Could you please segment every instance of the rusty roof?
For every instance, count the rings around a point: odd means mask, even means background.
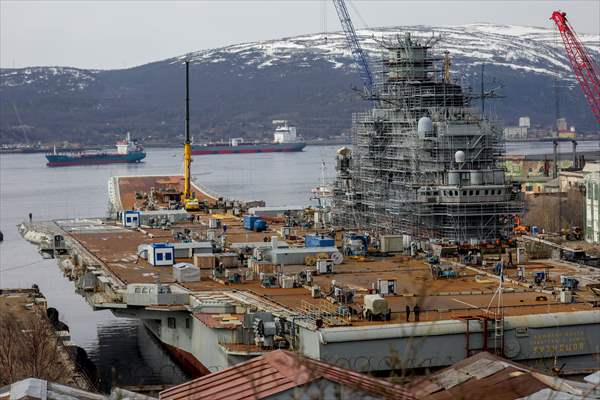
[[[193,316],[202,322],[209,328],[234,330],[241,325],[241,319],[243,319],[243,314],[220,314],[198,313],[193,313]]]
[[[559,398],[581,398],[582,393],[594,394],[594,388],[592,384],[571,381],[543,374],[533,369],[486,352],[481,352],[427,377],[416,380],[408,388],[416,398],[421,399],[441,400],[458,398],[466,400],[492,399],[507,400],[525,398],[534,394],[550,392],[560,394]]]
[[[402,387],[384,380],[370,377],[360,373],[301,356],[289,351],[281,350],[276,350],[229,368],[191,381],[166,390],[160,393],[160,399],[168,400],[185,399],[225,399],[230,400],[253,399],[261,399],[323,379],[337,383],[351,389],[358,390],[370,395],[387,399],[410,399],[414,398],[409,392]]]

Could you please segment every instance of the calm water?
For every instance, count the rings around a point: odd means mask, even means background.
[[[137,320],[115,318],[109,311],[92,311],[83,298],[74,293],[73,283],[64,278],[54,260],[42,260],[35,247],[24,241],[15,228],[31,211],[34,219],[51,219],[104,216],[107,208],[107,180],[112,175],[125,175],[180,174],[182,170],[181,152],[175,149],[156,150],[150,149],[145,163],[135,165],[117,165],[53,168],[46,168],[43,154],[17,155],[0,155],[0,228],[4,234],[4,242],[0,244],[0,288],[29,287],[36,282],[48,300],[49,306],[57,308],[63,321],[69,325],[73,340],[86,351],[99,368],[105,389],[111,381],[126,385],[141,384],[176,383],[185,380],[184,376]],[[309,203],[309,190],[319,183],[322,159],[327,163],[326,174],[332,176],[335,151],[339,146],[310,146],[300,153],[196,156],[192,164],[192,173],[195,179],[213,191],[236,198],[265,200],[268,205],[303,205]]]

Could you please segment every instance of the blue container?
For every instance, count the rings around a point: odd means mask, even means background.
[[[335,240],[330,237],[326,236],[318,235],[307,235],[304,237],[305,241],[305,247],[309,248],[318,247],[331,247],[335,246]]]
[[[253,215],[244,215],[243,220],[243,224],[245,229],[249,230],[253,230],[254,228],[255,221],[258,220],[258,217]]]
[[[254,230],[257,232],[261,232],[266,230],[267,228],[267,222],[261,219],[256,219],[254,223]]]
[[[536,226],[532,226],[531,228],[531,232],[532,236],[536,236],[539,232],[539,228]]]

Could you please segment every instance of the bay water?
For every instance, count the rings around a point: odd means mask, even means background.
[[[37,284],[48,301],[48,305],[59,310],[61,320],[69,326],[72,340],[86,351],[99,370],[102,389],[108,390],[112,384],[127,385],[171,384],[185,381],[186,377],[138,320],[114,317],[110,311],[93,311],[81,296],[75,293],[74,284],[64,277],[54,260],[43,260],[34,246],[22,239],[17,230],[17,224],[27,219],[30,212],[35,220],[47,220],[71,218],[105,217],[108,206],[108,178],[117,175],[182,174],[182,151],[178,149],[148,149],[144,163],[48,168],[43,154],[0,154],[0,229],[4,235],[4,242],[0,243],[0,288],[22,288]],[[320,183],[321,165],[325,161],[327,175],[332,178],[336,151],[339,146],[309,146],[302,152],[195,156],[192,165],[192,177],[206,188],[228,197],[249,200],[264,200],[269,205],[308,205],[310,201],[310,189]]]

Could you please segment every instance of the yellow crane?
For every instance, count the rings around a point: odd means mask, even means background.
[[[451,83],[450,69],[451,63],[449,52],[450,51],[445,51],[444,54],[444,83],[448,84]]]
[[[183,202],[185,210],[190,211],[196,211],[200,209],[200,205],[198,200],[195,195],[191,190],[191,176],[190,169],[192,160],[191,157],[191,148],[189,122],[189,59],[185,61],[186,68],[186,119],[185,132],[184,155],[184,183]]]

